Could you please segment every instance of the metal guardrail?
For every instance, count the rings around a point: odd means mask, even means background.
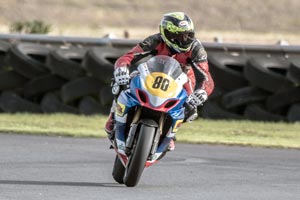
[[[133,46],[141,40],[133,39],[122,39],[106,38],[82,37],[60,36],[52,36],[36,34],[0,34],[0,40],[8,41],[13,43],[22,42],[28,42],[44,44],[60,45],[65,44],[77,45],[90,46],[99,46],[108,45],[119,47],[126,47]],[[207,51],[224,51],[235,52],[233,51],[242,52],[255,52],[257,53],[262,52],[267,53],[265,52],[276,53],[300,53],[300,45],[264,45],[242,44],[224,43],[210,42],[212,43],[202,42]]]
[[[268,53],[266,52],[273,53],[284,53],[282,54],[289,53],[300,53],[300,45],[276,45],[278,44],[270,45],[248,44],[244,44],[224,43],[203,43],[203,44],[208,51],[221,50],[232,52],[236,51],[239,52],[258,53]]]
[[[140,41],[138,40],[118,39],[104,38],[106,37],[100,38],[86,37],[82,37],[60,36],[52,36],[36,34],[0,34],[0,40],[3,40],[8,41],[13,43],[22,42],[30,42],[46,44],[48,43],[55,44],[68,44],[94,46],[108,45],[112,43],[127,45],[133,45]]]

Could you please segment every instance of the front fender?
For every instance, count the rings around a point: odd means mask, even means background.
[[[155,120],[149,119],[142,119],[137,123],[142,124],[143,124],[150,127],[158,127],[159,126],[157,122]]]

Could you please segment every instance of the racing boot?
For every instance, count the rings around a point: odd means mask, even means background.
[[[172,137],[169,138],[171,138],[170,141],[169,145],[167,150],[169,151],[173,151],[175,149],[175,145],[176,137],[175,133],[171,133]]]
[[[114,140],[115,133],[113,132],[115,132],[114,127],[115,129],[115,120],[114,116],[115,108],[115,101],[113,101],[112,104],[110,111],[110,113],[107,121],[105,125],[104,129],[107,134],[107,135],[110,140]]]
[[[169,144],[168,151],[173,151],[175,148],[175,140],[172,138]]]
[[[115,122],[114,118],[114,114],[112,111],[109,115],[108,119],[105,125],[105,129],[104,127],[106,134],[107,132],[107,135],[110,140],[114,140],[114,126]]]

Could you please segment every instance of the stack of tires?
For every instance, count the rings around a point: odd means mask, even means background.
[[[111,93],[110,84],[113,71],[113,64],[117,58],[131,48],[117,48],[109,46],[88,47],[64,47],[26,43],[11,44],[6,42],[0,42],[0,112],[16,113],[21,112],[46,113],[57,113],[61,112],[65,113],[84,114],[88,115],[93,114],[108,114],[113,97]]]
[[[117,58],[132,48],[133,44],[127,43],[131,45],[105,43],[96,46],[74,45],[40,44],[27,42],[11,43],[4,41],[0,41],[0,112],[16,113],[21,112],[46,113],[69,113],[90,115],[95,114],[108,114],[113,97],[111,93],[110,84],[113,72],[113,65]],[[208,58],[211,73],[215,82],[215,90],[203,107],[199,108],[200,117],[212,119],[239,119],[269,121],[287,121],[291,122],[300,121],[300,50],[286,49],[263,51],[244,48],[238,51],[233,51],[207,46]]]
[[[242,51],[244,52],[209,52],[208,59],[211,73],[215,82],[216,89],[208,100],[200,110],[201,115],[205,118],[218,119],[240,119],[266,121],[290,121],[288,122],[300,121],[300,52],[289,52],[263,53]]]

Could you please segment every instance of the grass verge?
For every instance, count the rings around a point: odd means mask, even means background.
[[[247,121],[209,120],[200,119],[191,123],[183,124],[177,135],[178,142],[199,143],[238,145],[257,146],[268,147],[295,148],[300,149],[300,123],[272,123]],[[0,132],[7,133],[35,134],[40,135],[70,136],[77,137],[106,137],[106,133],[102,130],[107,116],[88,116],[64,114],[53,114],[49,115],[41,114],[0,114]]]

